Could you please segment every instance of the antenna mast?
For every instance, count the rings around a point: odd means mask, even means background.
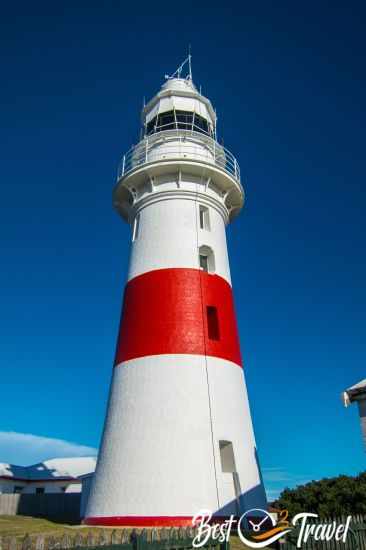
[[[187,64],[188,66],[187,76],[186,74],[185,78],[189,80],[192,80],[192,59],[190,45],[189,47],[189,52],[188,56],[181,64],[176,70],[173,74],[169,75],[166,74],[165,77],[167,80],[175,78],[182,78],[181,75],[183,69]]]

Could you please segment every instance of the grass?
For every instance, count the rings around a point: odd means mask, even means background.
[[[6,515],[0,515],[0,537],[15,536],[19,541],[28,533],[32,538],[42,534],[47,537],[61,537],[64,533],[74,537],[77,533],[81,533],[84,538],[91,532],[96,534],[109,528],[90,527],[79,525],[74,525],[57,523],[44,519],[18,515],[14,516]],[[233,535],[230,539],[230,550],[249,550],[241,541],[239,537]]]
[[[90,528],[79,525],[72,525],[56,523],[45,519],[18,515],[14,516],[8,515],[0,515],[0,536],[4,537],[9,536],[23,537],[27,534],[33,536],[43,534],[41,535],[54,536],[62,536],[63,534],[76,535],[79,530],[84,537],[90,532],[94,533],[101,530],[97,528]]]

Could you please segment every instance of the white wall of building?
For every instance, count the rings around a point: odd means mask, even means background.
[[[358,402],[359,413],[361,426],[362,434],[365,447],[366,449],[366,398],[364,399],[360,399]]]
[[[0,494],[4,493],[11,494],[18,492],[25,494],[35,494],[37,488],[43,488],[45,493],[76,493],[81,492],[81,482],[60,481],[42,482],[35,482],[12,480],[0,480]],[[23,489],[20,492],[19,487]]]

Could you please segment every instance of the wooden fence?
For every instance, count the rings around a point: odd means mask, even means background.
[[[59,537],[43,535],[32,536],[28,535],[20,539],[15,536],[0,538],[0,550],[50,550],[73,549],[77,550],[85,548],[93,550],[190,550],[193,546],[192,541],[197,532],[191,528],[173,529],[153,529],[140,531],[125,529],[89,531],[85,536],[80,530],[75,535],[65,534]],[[229,542],[219,543],[211,538],[202,548],[206,550],[230,550]]]
[[[193,546],[192,541],[197,532],[193,528],[150,529],[139,531],[135,529],[98,529],[90,530],[86,527],[85,532],[78,530],[73,533],[71,528],[67,533],[60,536],[44,535],[27,535],[21,538],[14,536],[0,537],[0,550],[58,550],[69,549],[80,550],[84,549],[93,550],[191,550]],[[316,541],[310,536],[308,540],[301,545],[301,550],[366,550],[366,516],[353,516],[345,543],[334,539],[327,541]],[[297,527],[291,531],[277,547],[281,550],[296,550],[299,530]],[[228,542],[219,543],[215,540],[210,539],[202,548],[206,550],[231,550]],[[335,521],[337,525],[346,523],[347,517],[312,519],[311,523],[320,524],[329,524]],[[243,544],[243,550],[247,550]]]

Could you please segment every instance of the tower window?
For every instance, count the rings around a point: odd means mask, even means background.
[[[37,487],[35,492],[37,493],[35,494],[44,494],[45,492],[45,488],[43,487]]]
[[[205,271],[210,273],[214,273],[215,271],[215,261],[214,254],[211,248],[205,245],[204,245],[199,248],[199,265],[201,269]]]
[[[220,339],[219,323],[217,309],[215,306],[207,306],[206,310],[207,314],[207,316],[208,338],[212,340],[217,340],[216,341]]]
[[[207,207],[200,205],[199,208],[199,216],[200,228],[206,230],[210,230],[210,228],[209,211]]]
[[[208,256],[204,254],[200,254],[199,256],[200,264],[201,269],[202,269],[207,272],[208,272]]]
[[[220,439],[219,443],[222,472],[225,473],[235,473],[236,471],[235,459],[234,456],[233,445],[231,441],[221,440]]]
[[[138,213],[135,218],[133,226],[132,241],[134,241],[138,238],[140,221],[140,216]]]

